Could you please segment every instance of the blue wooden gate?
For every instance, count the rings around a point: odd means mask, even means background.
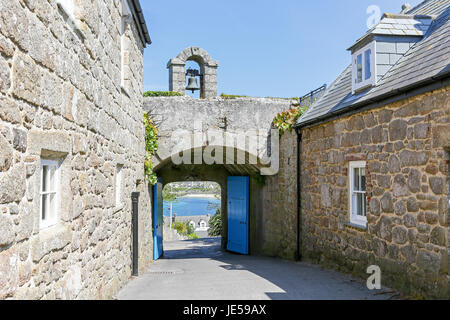
[[[230,251],[247,255],[249,252],[249,177],[240,176],[238,177],[234,176],[232,177],[228,177],[227,185],[228,207],[228,240],[227,249]]]
[[[162,191],[163,185],[161,179],[158,179],[158,183],[154,185],[153,190],[153,251],[153,256],[154,260],[158,260],[162,256],[163,252],[163,202]]]

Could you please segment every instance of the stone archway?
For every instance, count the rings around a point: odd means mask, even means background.
[[[212,59],[208,53],[205,50],[198,47],[190,47],[183,50],[177,57],[172,59],[168,62],[167,67],[169,70],[169,90],[175,92],[183,94],[185,93],[186,81],[186,61],[195,61],[199,65],[201,74],[203,75],[201,82],[201,88],[200,97],[204,99],[217,97],[217,76],[218,62]]]
[[[249,159],[255,156],[245,153],[245,164],[214,164],[210,165],[206,164],[173,164],[171,157],[166,158],[157,165],[155,171],[162,180],[164,186],[171,183],[191,181],[198,182],[207,181],[219,184],[221,191],[222,238],[222,248],[226,249],[228,238],[228,199],[227,180],[229,176],[250,176],[250,209],[249,236],[250,250],[253,254],[261,251],[260,245],[261,243],[261,234],[260,230],[263,224],[262,217],[259,213],[261,209],[261,190],[263,186],[259,180],[261,168],[258,165],[250,164]],[[192,152],[192,157],[197,149],[193,149],[186,152]],[[242,151],[234,149],[233,152],[236,153]]]

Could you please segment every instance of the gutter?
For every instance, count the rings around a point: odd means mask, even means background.
[[[347,116],[379,107],[406,99],[412,97],[428,92],[440,89],[445,87],[450,86],[450,70],[439,76],[432,77],[427,80],[422,81],[408,87],[399,88],[378,96],[359,103],[354,104],[339,110],[324,115],[314,119],[312,119],[303,123],[295,125],[296,131],[334,120],[344,115]]]
[[[130,8],[132,11],[133,15],[136,19],[139,34],[144,45],[145,48],[148,43],[149,45],[152,43],[146,23],[142,8],[140,4],[139,0],[127,0]]]

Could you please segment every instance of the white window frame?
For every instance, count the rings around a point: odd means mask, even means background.
[[[40,230],[46,229],[55,225],[59,223],[60,194],[60,161],[47,159],[41,159],[40,174],[40,185],[39,189],[40,199],[40,208],[39,213],[40,217],[39,219],[40,223],[39,226]],[[55,169],[53,177],[53,190],[43,190],[44,182],[44,167],[54,167]],[[43,204],[45,198],[47,211],[45,217],[43,213],[44,203]],[[48,179],[45,183],[49,186],[52,185],[48,182],[50,182],[52,177],[48,175]],[[53,194],[53,205],[49,206],[50,202],[50,198]]]
[[[123,171],[123,165],[118,164],[116,167],[115,186],[115,206],[118,208],[123,206],[122,191]]]
[[[376,41],[372,41],[371,43],[365,46],[352,54],[352,89],[353,93],[367,88],[376,84]],[[366,74],[367,72],[366,67],[366,63],[365,54],[367,50],[371,50],[370,63],[370,70],[369,70],[371,74],[370,78],[366,79]],[[357,82],[358,71],[357,60],[359,55],[363,56],[362,57],[362,82]]]
[[[74,0],[57,0],[57,4],[62,8],[69,18],[73,20],[73,22],[76,22],[75,15],[75,7]]]
[[[82,29],[80,25],[80,21],[75,17],[75,13],[76,7],[74,0],[56,0],[57,6],[67,15],[69,24],[73,25],[72,26],[75,30],[82,38],[86,39],[86,36]]]
[[[125,68],[127,64],[127,60],[126,57],[127,53],[126,46],[127,42],[126,35],[127,26],[129,25],[132,18],[132,13],[127,0],[121,0],[122,6],[121,29],[121,85],[122,89],[126,89],[126,76]]]
[[[350,223],[366,228],[367,224],[367,170],[366,165],[367,165],[366,161],[353,161],[349,163],[349,197],[350,219]],[[366,190],[364,191],[355,190],[354,181],[354,169],[365,169],[366,185]],[[356,197],[354,195],[359,193],[365,194],[365,205],[363,208],[365,215],[366,216],[358,215],[356,211],[356,205],[355,201]],[[361,180],[359,183],[361,184]]]

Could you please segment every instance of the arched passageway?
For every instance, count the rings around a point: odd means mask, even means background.
[[[221,246],[223,250],[230,249],[230,236],[229,223],[235,221],[229,216],[237,210],[230,208],[233,202],[230,196],[232,189],[236,189],[230,181],[238,177],[248,182],[242,191],[247,194],[248,199],[248,203],[246,204],[248,217],[247,221],[239,221],[238,223],[243,225],[239,232],[242,236],[242,230],[247,231],[246,238],[248,249],[248,253],[256,253],[260,250],[259,245],[260,242],[258,229],[262,227],[262,222],[258,213],[261,209],[260,192],[262,185],[260,171],[262,167],[257,157],[241,150],[233,149],[224,150],[223,161],[217,161],[224,164],[183,164],[175,164],[171,157],[161,161],[155,170],[160,180],[161,188],[172,183],[189,181],[196,182],[208,181],[217,183],[220,187],[221,193],[221,203],[220,207],[222,222]],[[227,154],[230,155],[231,151],[237,158],[238,154],[242,155],[241,164],[227,164]],[[194,157],[195,152],[205,152],[206,148],[186,150]]]

